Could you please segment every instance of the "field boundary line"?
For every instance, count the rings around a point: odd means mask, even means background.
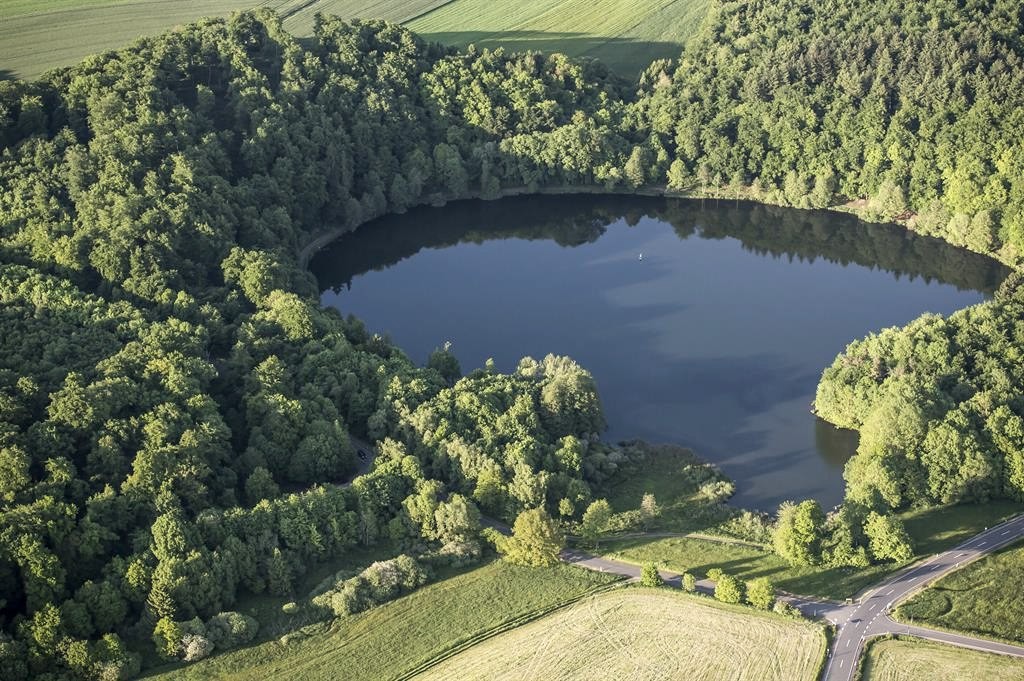
[[[443,2],[420,12],[403,20],[399,23],[404,26],[407,24],[427,16],[432,13],[441,9],[457,1],[458,0],[444,0]],[[420,35],[418,31],[416,35]]]
[[[539,609],[500,624],[492,628],[476,634],[433,656],[422,663],[396,677],[394,681],[406,681],[472,647],[477,644],[513,629],[518,628],[587,598],[621,587],[623,579],[608,584],[600,585],[585,592],[547,607]]]

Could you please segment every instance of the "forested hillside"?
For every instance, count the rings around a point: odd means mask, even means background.
[[[287,593],[311,564],[387,538],[414,555],[389,564],[392,596],[428,578],[418,559],[459,562],[478,555],[479,510],[507,519],[536,506],[576,518],[623,454],[597,440],[604,424],[595,384],[586,371],[566,358],[525,359],[511,376],[483,368],[465,376],[444,348],[418,368],[387,340],[318,306],[310,275],[296,267],[296,255],[315,235],[422,203],[546,186],[602,185],[609,190],[665,185],[691,193],[742,195],[798,206],[824,206],[865,198],[865,215],[910,218],[911,227],[1017,264],[1024,247],[1024,174],[1020,8],[1013,0],[919,2],[722,2],[699,37],[677,61],[656,63],[633,94],[601,66],[552,55],[449,51],[390,24],[320,19],[311,40],[300,45],[269,12],[204,21],[29,82],[0,82],[0,533],[0,661],[6,678],[118,678],[138,670],[137,650],[187,660],[252,639],[255,624],[230,610],[241,592]],[[853,509],[831,525],[831,544],[816,534],[798,554],[811,561],[864,559],[864,514],[915,503],[1021,494],[1022,421],[1020,293],[1009,283],[997,301],[947,320],[928,319],[853,346],[826,375],[817,410],[838,423],[866,427],[896,399],[922,417],[905,437],[868,438],[848,470]],[[327,610],[369,607],[368,576],[338,584]],[[347,486],[359,463],[348,435],[381,442],[372,471]],[[904,441],[933,443],[944,456],[931,463]],[[886,483],[861,483],[871,466],[885,470]]]
[[[295,248],[324,224],[356,224],[434,193],[456,196],[495,182],[496,141],[503,135],[550,130],[615,98],[596,74],[560,58],[453,55],[389,24],[321,22],[312,48],[302,49],[270,15],[241,15],[229,22],[207,21],[29,84],[4,84],[1,174],[3,332],[0,350],[0,577],[4,634],[0,649],[7,678],[125,674],[137,668],[122,639],[148,640],[153,629],[162,652],[178,656],[179,622],[229,610],[240,590],[285,593],[310,564],[384,537],[408,544],[447,545],[456,559],[479,552],[470,498],[491,514],[511,519],[521,508],[589,500],[589,485],[614,467],[592,437],[604,428],[593,380],[569,359],[526,360],[515,375],[504,376],[481,370],[462,380],[457,362],[441,349],[426,368],[413,367],[397,347],[318,307],[308,275],[295,269]],[[357,469],[349,434],[384,442],[374,470],[351,487],[337,486]]]

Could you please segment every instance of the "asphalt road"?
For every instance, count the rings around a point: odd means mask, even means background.
[[[887,614],[893,607],[934,581],[968,563],[1024,537],[1024,516],[1019,516],[972,537],[952,549],[899,571],[862,595],[854,604],[817,604],[798,605],[806,614],[812,609],[836,625],[836,633],[823,681],[850,681],[853,677],[866,640],[877,635],[904,633],[959,646],[1003,654],[1024,657],[1024,648],[958,634],[907,625],[892,621]]]

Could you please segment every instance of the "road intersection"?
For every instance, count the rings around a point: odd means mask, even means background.
[[[1024,514],[972,537],[954,548],[902,569],[868,590],[853,602],[843,603],[785,594],[780,599],[799,609],[806,617],[829,620],[836,628],[822,681],[852,681],[865,644],[871,638],[884,635],[904,634],[971,649],[1024,658],[1024,646],[1016,646],[966,635],[895,622],[888,615],[892,608],[921,589],[947,574],[1007,545],[1024,538]],[[577,549],[565,549],[560,556],[565,562],[598,571],[622,575],[631,579],[639,579],[640,568],[632,564],[587,553]],[[661,571],[662,579],[670,586],[681,588],[681,575],[668,571]],[[708,580],[697,581],[697,591],[709,595],[714,593],[714,583]]]

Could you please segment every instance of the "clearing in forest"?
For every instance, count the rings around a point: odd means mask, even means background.
[[[578,679],[619,681],[623,679],[686,679],[690,681],[729,679],[736,681],[810,681],[816,678],[825,653],[825,639],[821,626],[739,607],[727,607],[673,591],[657,589],[625,588],[593,596],[538,620],[485,641],[427,670],[419,679],[498,680]]]

